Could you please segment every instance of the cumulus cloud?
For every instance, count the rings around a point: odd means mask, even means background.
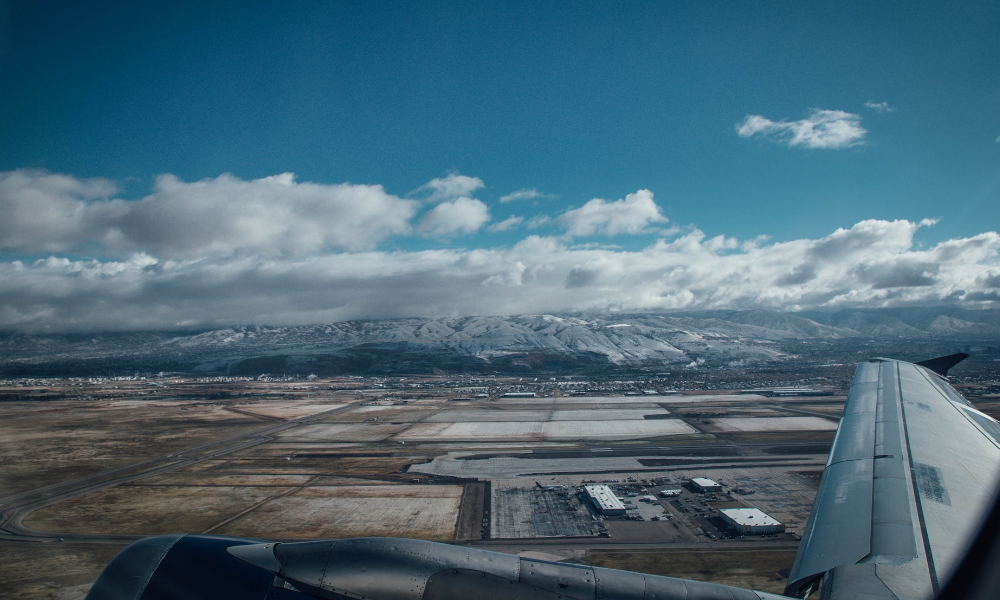
[[[813,109],[807,118],[796,121],[773,121],[760,115],[748,115],[742,123],[735,125],[738,135],[745,138],[759,136],[770,141],[793,147],[799,146],[820,149],[836,149],[845,148],[862,143],[867,133],[860,123],[860,115],[837,110],[829,110]]]
[[[426,213],[421,219],[420,228],[423,233],[432,237],[443,237],[456,234],[470,234],[478,230],[491,219],[488,207],[481,200],[465,197],[461,197],[451,201],[442,202]]]
[[[628,195],[623,199],[611,202],[597,198],[591,200],[579,208],[570,210],[558,217],[556,221],[567,228],[566,234],[571,237],[599,235],[612,236],[622,234],[638,234],[647,232],[653,223],[667,223],[667,219],[653,200],[653,193],[644,189]]]
[[[553,198],[554,195],[542,193],[535,189],[521,189],[498,198],[500,203],[507,203],[518,200],[527,200],[541,198]]]
[[[887,102],[876,102],[869,100],[864,103],[864,106],[877,112],[882,114],[896,111],[894,107],[889,106]]]
[[[413,195],[423,196],[428,202],[435,202],[469,196],[476,190],[486,187],[483,180],[477,177],[470,177],[454,173],[442,178],[436,178],[413,191]]]
[[[37,261],[0,259],[0,329],[71,331],[226,326],[236,324],[301,324],[367,318],[620,310],[751,308],[775,309],[923,304],[955,304],[972,307],[1000,307],[1000,235],[993,231],[923,247],[913,243],[916,232],[936,221],[866,220],[819,238],[773,243],[763,236],[742,241],[726,236],[709,237],[694,227],[666,234],[658,225],[668,222],[646,189],[617,200],[594,199],[554,218],[513,216],[489,227],[492,232],[545,224],[565,229],[561,237],[531,235],[509,248],[383,252],[377,245],[391,236],[408,235],[447,238],[481,231],[491,220],[488,205],[470,196],[445,197],[482,183],[434,184],[439,199],[420,217],[420,201],[395,197],[376,185],[298,183],[290,173],[249,181],[227,175],[190,183],[162,175],[150,194],[137,200],[120,200],[114,182],[23,170],[0,174],[0,252],[16,255],[47,253],[52,255]],[[640,251],[574,240],[584,237],[655,232],[662,238]],[[87,255],[113,257],[99,260],[79,258]]]
[[[79,244],[97,240],[108,232],[99,221],[86,213],[90,205],[108,205],[107,198],[119,191],[113,182],[102,179],[77,179],[69,176],[34,170],[18,170],[0,174],[0,249],[23,252],[47,251],[56,252],[68,250]]]
[[[28,330],[164,329],[177,326],[210,327],[238,324],[307,324],[349,319],[429,316],[525,314],[615,309],[627,311],[738,308],[800,308],[956,304],[971,307],[1000,306],[1000,234],[989,232],[924,247],[914,243],[914,235],[926,222],[867,220],[820,238],[747,245],[727,236],[708,237],[696,229],[637,251],[569,244],[562,238],[529,236],[508,249],[446,249],[411,252],[357,251],[304,256],[221,256],[192,259],[159,259],[142,253],[115,261],[79,260],[56,256],[31,263],[0,262],[0,328]]]
[[[242,252],[267,255],[301,255],[330,250],[368,250],[389,236],[408,233],[419,203],[390,195],[379,185],[297,183],[291,173],[247,181],[228,175],[188,183],[168,174],[158,177],[152,194],[134,201],[107,198],[117,190],[105,180],[77,180],[69,176],[33,171],[16,171],[0,174],[0,212],[5,216],[0,225],[0,248],[19,252],[99,250],[103,253],[126,254],[143,251],[162,258],[191,258],[209,256],[226,256]]]
[[[487,229],[491,232],[497,232],[506,231],[517,227],[524,221],[523,217],[519,216],[513,216],[492,225]]]

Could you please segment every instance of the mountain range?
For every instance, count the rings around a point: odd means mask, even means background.
[[[0,376],[9,377],[36,374],[84,375],[135,370],[213,374],[310,373],[328,374],[425,372],[434,368],[449,371],[498,371],[655,368],[702,365],[749,365],[779,362],[786,359],[785,344],[812,341],[918,340],[965,342],[1000,340],[1000,311],[944,307],[849,310],[834,312],[790,313],[758,310],[631,314],[539,315],[372,320],[296,326],[242,326],[196,332],[127,332],[80,334],[21,334],[13,331],[0,335]]]

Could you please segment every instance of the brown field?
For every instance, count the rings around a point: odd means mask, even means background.
[[[260,427],[261,422],[251,417],[235,414],[213,404],[181,403],[175,406],[161,401],[155,404],[110,402],[60,402],[38,403],[4,403],[0,408],[0,488],[4,496],[117,468]]]
[[[786,583],[787,571],[779,575],[779,571],[789,569],[794,561],[796,552],[792,550],[759,550],[748,552],[590,552],[583,561],[594,566],[637,571],[659,575],[705,581],[781,594]]]
[[[124,546],[111,544],[80,544],[58,543],[59,544],[0,545],[0,598],[21,599],[44,598],[55,600],[75,600],[82,599],[93,583],[96,576]]]
[[[228,461],[214,468],[212,473],[266,473],[356,476],[365,475],[383,475],[395,473],[411,462],[421,462],[426,459],[418,457],[413,458],[401,457],[354,457],[339,455],[333,452],[331,457],[299,457],[289,460],[279,457],[242,457]]]
[[[308,475],[277,474],[229,474],[207,473],[188,473],[176,472],[143,479],[133,484],[144,486],[224,486],[228,487],[239,486],[300,486],[310,482],[313,477]]]
[[[338,538],[368,536],[410,537],[442,540],[453,539],[464,486],[413,485],[309,487],[272,500],[214,532],[225,535],[270,538]]]
[[[395,424],[380,422],[370,423],[326,423],[306,425],[289,432],[282,432],[279,437],[285,439],[292,438],[305,441],[355,442],[374,442],[383,440],[394,434],[399,432],[406,428],[408,424]]]
[[[26,521],[27,526],[42,531],[139,535],[151,535],[182,532],[203,532],[268,498],[295,489],[275,487],[234,487],[140,486],[120,485],[56,504],[32,513]]]
[[[461,507],[455,534],[455,540],[473,540],[480,539],[480,532],[483,516],[483,505],[485,493],[485,487],[483,483],[471,483],[465,485],[461,501]]]
[[[318,419],[317,423],[355,423],[377,418],[382,422],[405,423],[412,423],[420,421],[436,412],[436,408],[418,408],[406,405],[390,405],[386,406],[374,405],[364,405],[356,408]]]
[[[251,404],[239,404],[231,407],[236,410],[253,413],[258,415],[280,419],[291,419],[327,411],[346,406],[342,403],[315,403],[315,401],[301,401],[299,402],[263,402]]]

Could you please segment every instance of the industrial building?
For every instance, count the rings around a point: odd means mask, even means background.
[[[584,487],[586,492],[594,506],[601,514],[610,516],[619,515],[624,515],[626,512],[626,507],[607,485],[586,485]]]
[[[732,508],[718,510],[719,517],[728,525],[743,535],[764,535],[784,532],[785,526],[774,518],[756,508]]]
[[[722,491],[722,486],[718,483],[708,478],[696,477],[690,479],[691,485],[695,487],[696,491],[703,493],[712,492],[718,492]]]

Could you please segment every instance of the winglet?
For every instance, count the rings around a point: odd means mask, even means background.
[[[950,369],[969,356],[967,353],[958,353],[950,355],[943,356],[918,362],[915,364],[929,369],[942,376],[946,376]]]

